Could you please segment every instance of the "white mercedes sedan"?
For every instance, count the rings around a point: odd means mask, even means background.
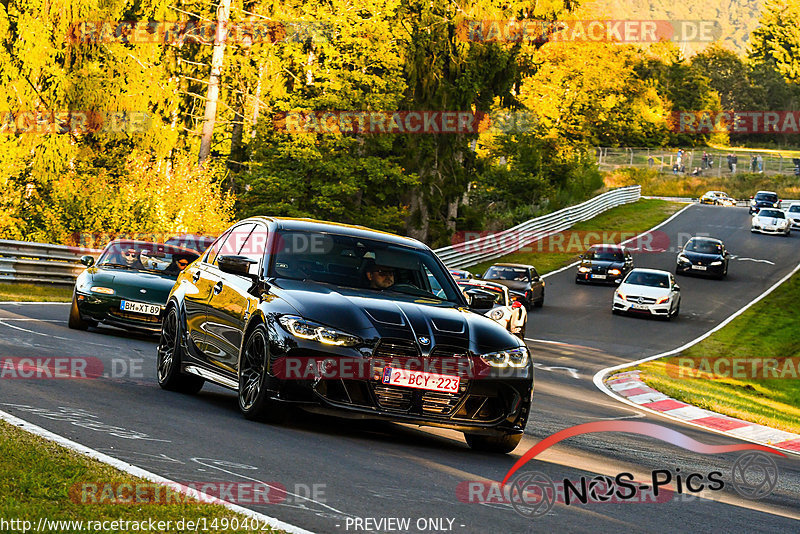
[[[634,268],[624,279],[614,293],[612,305],[612,314],[625,313],[638,314],[663,318],[669,320],[678,317],[681,299],[680,288],[676,283],[673,274],[667,271],[650,269]]]

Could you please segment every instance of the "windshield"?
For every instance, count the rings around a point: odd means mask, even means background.
[[[779,210],[763,209],[757,213],[759,217],[765,217],[781,219],[785,219],[785,216],[783,212]]]
[[[632,271],[624,281],[625,284],[639,285],[651,287],[668,288],[670,287],[668,275],[656,273],[642,272]]]
[[[789,210],[789,212],[794,213],[800,213],[800,205],[792,205]]]
[[[722,254],[722,245],[716,242],[704,240],[693,240],[688,241],[684,249],[689,252],[693,252],[705,254]]]
[[[755,196],[755,200],[765,201],[774,203],[778,201],[777,195],[773,194],[768,194],[760,193]]]
[[[325,233],[298,231],[278,231],[272,249],[274,251],[269,273],[271,277],[313,281],[339,286],[405,294],[419,297],[432,298],[461,305],[462,301],[453,279],[449,272],[442,268],[432,253],[407,247],[374,240]]]
[[[506,305],[504,292],[501,289],[487,286],[483,286],[478,284],[460,283],[458,284],[463,291],[467,291],[471,289],[479,289],[486,292],[491,294],[494,298],[494,303],[500,305]]]
[[[195,251],[161,243],[156,243],[140,241],[127,241],[113,241],[107,246],[98,260],[97,265],[109,268],[116,268],[139,271],[156,272],[175,278],[189,264],[199,257]]]
[[[527,282],[529,279],[527,269],[523,268],[510,267],[506,266],[491,266],[486,272],[483,278],[487,280],[509,280]]]
[[[603,261],[620,262],[624,261],[623,255],[621,251],[613,250],[594,249],[590,249],[586,255],[586,259],[599,261]]]

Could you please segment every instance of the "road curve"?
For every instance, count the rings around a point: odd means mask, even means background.
[[[99,359],[107,376],[83,380],[1,380],[0,409],[73,440],[176,481],[269,482],[286,487],[290,494],[281,503],[246,506],[315,532],[394,532],[380,518],[408,518],[410,527],[403,532],[523,532],[565,530],[570,532],[711,530],[737,532],[796,532],[800,513],[800,464],[796,457],[776,458],[780,477],[772,494],[759,501],[744,500],[728,485],[722,491],[680,495],[665,503],[635,503],[557,504],[544,518],[522,518],[508,503],[470,503],[460,491],[468,481],[501,481],[520,455],[543,438],[573,425],[601,420],[646,421],[679,431],[702,443],[718,445],[741,442],[653,416],[615,402],[594,387],[592,377],[597,370],[678,346],[712,327],[762,291],[800,261],[800,239],[750,235],[746,210],[695,206],[660,229],[676,240],[683,234],[707,233],[723,239],[739,259],[731,262],[730,279],[722,282],[680,278],[683,294],[682,317],[674,324],[610,315],[611,288],[575,286],[571,269],[548,278],[546,307],[531,313],[527,335],[532,341],[537,369],[534,409],[523,441],[514,455],[499,456],[473,453],[457,433],[301,414],[290,424],[278,426],[249,422],[240,417],[234,393],[209,385],[196,397],[160,391],[155,380],[155,339],[130,335],[110,328],[78,332],[66,328],[67,306],[0,304],[0,358],[68,356]],[[631,472],[640,482],[650,480],[652,470],[680,469],[682,473],[720,471],[727,481],[739,452],[705,456],[653,438],[623,432],[573,437],[550,448],[524,467],[558,480]],[[637,266],[672,268],[675,253],[636,255]],[[773,264],[740,259],[767,259]]]

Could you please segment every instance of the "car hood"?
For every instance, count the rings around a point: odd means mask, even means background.
[[[496,279],[484,279],[487,281],[500,284],[505,286],[512,290],[519,291],[524,293],[530,286],[530,282],[510,280]]]
[[[583,260],[580,265],[584,267],[595,267],[604,269],[608,269],[615,268],[620,269],[624,266],[624,262],[620,261],[593,260]]]
[[[86,270],[84,275],[88,277],[87,281],[92,285],[113,288],[116,296],[145,302],[165,304],[172,288],[177,281],[173,278],[153,273],[119,269],[105,269],[101,267],[93,267]]]
[[[777,225],[784,223],[788,219],[782,219],[776,218],[769,216],[763,216],[758,214],[753,217],[757,219],[760,224],[764,224]]]
[[[692,263],[705,264],[715,261],[721,260],[724,258],[719,254],[710,254],[704,253],[683,251],[681,254],[688,258]]]
[[[429,299],[399,295],[395,293],[341,287],[308,281],[276,280],[271,291],[291,305],[301,317],[360,336],[365,340],[389,338],[413,342],[419,345],[423,353],[439,345],[471,351],[478,354],[520,346],[520,341],[491,319],[463,308]],[[421,338],[428,338],[429,344],[424,343]]]
[[[632,295],[656,298],[667,296],[670,294],[669,288],[662,288],[639,285],[627,284],[622,284],[618,289],[618,291],[628,296]]]

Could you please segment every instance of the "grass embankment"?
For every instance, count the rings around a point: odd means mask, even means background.
[[[71,302],[73,289],[71,286],[62,286],[50,284],[4,283],[0,283],[0,301],[29,302]]]
[[[731,197],[738,199],[747,199],[760,189],[778,192],[779,198],[800,199],[800,182],[795,175],[785,175],[742,173],[718,176],[712,174],[700,176],[665,174],[653,170],[625,168],[608,173],[605,178],[605,183],[608,188],[635,185],[642,185],[642,195],[698,198],[710,190],[719,190],[727,192]]]
[[[796,305],[800,297],[800,274],[796,274],[785,283],[723,328],[705,340],[676,356],[648,362],[637,367],[642,370],[641,376],[647,384],[669,396],[696,406],[748,421],[796,433],[800,432],[800,326],[797,320]],[[754,376],[752,362],[779,358],[776,373],[758,366]],[[733,366],[734,358],[748,359],[738,369]],[[682,368],[680,358],[693,358],[693,362],[685,362]],[[714,358],[725,358],[716,369]],[[751,378],[765,376],[781,376],[782,378]],[[706,366],[700,358],[708,358]],[[703,369],[713,374],[699,373]],[[705,378],[689,378],[700,375]]]
[[[483,274],[488,267],[495,263],[503,262],[529,264],[535,266],[541,275],[569,264],[578,259],[578,255],[584,252],[588,245],[604,242],[616,243],[648,230],[683,208],[685,204],[655,200],[642,200],[611,209],[590,220],[578,223],[570,229],[552,238],[546,238],[521,250],[491,261],[485,262],[467,269],[473,273]]]
[[[83,521],[83,531],[127,532],[131,529],[117,528],[89,529],[86,522],[91,521],[171,521],[171,528],[144,529],[139,532],[199,532],[201,528],[187,528],[187,521],[194,521],[196,525],[204,519],[209,532],[245,532],[244,528],[221,528],[225,525],[237,525],[250,520],[218,505],[182,501],[162,504],[122,503],[101,504],[86,502],[74,488],[80,483],[103,484],[141,484],[152,487],[151,483],[136,478],[0,421],[0,496],[0,517],[6,521],[27,520],[36,528],[40,519],[72,521]],[[43,531],[58,532],[76,532],[80,530],[74,525],[56,527],[52,523]],[[280,532],[284,531],[261,530],[262,524],[256,530],[263,532]],[[135,489],[122,496],[135,495]],[[178,523],[184,521],[183,528],[179,528]],[[212,527],[216,518],[218,527]],[[8,525],[4,528],[16,528]]]

